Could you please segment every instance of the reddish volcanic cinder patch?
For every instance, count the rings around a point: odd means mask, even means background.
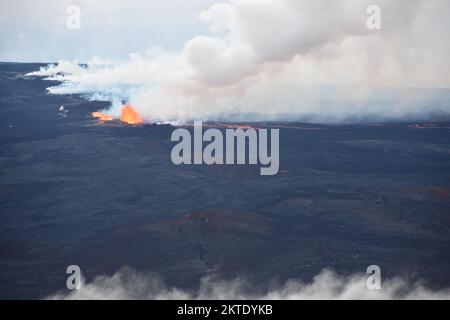
[[[433,186],[432,191],[436,196],[439,200],[444,201],[449,201],[450,199],[450,188],[442,187],[434,187]]]
[[[450,201],[450,188],[443,186],[424,186],[420,187],[405,189],[403,191],[404,194],[416,200],[427,201]]]
[[[240,129],[244,130],[251,129],[259,129],[256,126],[248,124],[241,124],[221,123],[202,123],[203,127],[214,128],[234,129]]]
[[[149,234],[153,234],[155,237],[167,239],[178,239],[186,237],[197,238],[209,237],[218,238],[240,234],[255,235],[265,234],[270,227],[270,221],[264,217],[255,213],[247,212],[233,213],[214,210],[210,211],[197,211],[193,212],[173,218],[161,219],[155,220],[147,224],[140,225],[138,229],[132,232],[143,232]]]
[[[254,126],[248,125],[231,124],[225,124],[224,127],[228,129],[241,129],[243,130],[255,128]]]
[[[224,214],[223,213],[219,211],[195,211],[197,212],[192,212],[186,215],[186,218],[189,219],[205,219],[210,218],[219,217]]]
[[[260,124],[256,125],[252,124],[235,124],[231,123],[213,122],[206,122],[202,123],[202,128],[209,128],[226,129],[230,129],[235,130],[239,129],[243,130],[254,129],[260,129],[268,126],[265,124]],[[189,123],[191,124],[186,124],[182,126],[184,127],[194,127],[194,123]]]
[[[120,119],[123,122],[130,124],[142,124],[143,120],[140,115],[136,112],[132,106],[128,104],[126,104],[122,109]]]

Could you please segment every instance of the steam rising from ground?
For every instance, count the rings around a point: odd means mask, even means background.
[[[293,280],[287,281],[284,285],[274,286],[265,292],[256,293],[249,290],[248,284],[245,280],[237,279],[233,281],[218,280],[207,276],[201,280],[198,290],[191,292],[175,288],[168,288],[160,277],[152,273],[139,273],[129,268],[123,268],[112,276],[101,276],[96,278],[90,283],[83,283],[81,290],[74,290],[69,293],[63,292],[52,295],[46,299],[450,299],[450,290],[432,291],[417,283],[412,285],[399,278],[382,281],[381,290],[369,290],[366,285],[367,275],[340,276],[330,270],[324,270],[309,283]]]
[[[118,118],[123,100],[130,102],[147,122],[182,122],[194,120],[221,120],[230,118],[232,114],[259,115],[258,120],[277,118],[281,120],[293,120],[293,115],[314,115],[312,120],[320,122],[337,122],[353,117],[359,119],[374,115],[381,119],[396,119],[407,116],[422,117],[438,110],[450,113],[450,90],[386,89],[404,87],[450,88],[450,43],[448,39],[450,2],[445,0],[378,0],[382,15],[382,30],[373,31],[366,28],[367,8],[373,0],[316,1],[296,0],[233,0],[213,5],[199,14],[200,20],[209,26],[213,35],[195,37],[186,42],[183,51],[172,53],[154,47],[144,54],[132,54],[128,63],[104,64],[97,58],[84,67],[65,61],[29,74],[59,81],[63,84],[47,89],[54,94],[86,94],[90,99],[111,101],[110,115]],[[435,102],[445,99],[447,103]]]

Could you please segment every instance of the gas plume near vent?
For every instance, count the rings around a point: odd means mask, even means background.
[[[124,109],[126,122],[183,123],[197,120],[210,121],[257,121],[274,120],[328,123],[403,120],[427,120],[431,117],[449,118],[450,108],[450,47],[446,33],[450,28],[450,23],[447,14],[450,10],[450,2],[446,0],[378,0],[377,4],[381,9],[381,26],[375,31],[366,26],[369,16],[366,9],[373,4],[372,0],[343,0],[338,4],[329,0],[307,1],[232,0],[208,5],[198,12],[199,24],[209,31],[186,39],[180,50],[165,50],[161,45],[149,44],[148,50],[130,54],[129,60],[118,60],[111,57],[95,57],[84,65],[62,60],[27,75],[62,82],[47,89],[51,94],[83,94],[88,100],[111,101],[111,111],[115,111],[113,101],[130,101],[139,118]]]

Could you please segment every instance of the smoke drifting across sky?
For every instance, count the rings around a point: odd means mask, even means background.
[[[169,122],[176,123],[197,120],[227,120],[237,116],[247,120],[308,120],[318,122],[334,122],[365,119],[388,120],[406,118],[422,119],[436,112],[450,113],[450,43],[449,38],[450,23],[446,16],[450,10],[450,2],[443,0],[376,0],[313,1],[295,0],[233,0],[214,4],[199,13],[199,19],[210,29],[209,34],[196,36],[186,42],[182,50],[170,52],[160,48],[150,48],[144,53],[130,55],[130,61],[119,63],[97,58],[84,67],[65,61],[31,74],[62,81],[61,85],[48,89],[53,94],[81,93],[91,98],[112,101],[110,115],[118,118],[122,100],[128,100],[148,122]],[[366,27],[367,7],[376,3],[381,8],[382,30],[370,30]]]
[[[138,299],[256,299],[297,299],[301,300],[312,299],[339,299],[343,300],[368,299],[450,299],[450,290],[433,291],[418,283],[410,284],[399,278],[382,281],[381,290],[369,290],[366,285],[367,275],[357,274],[350,276],[341,276],[329,270],[324,270],[309,283],[296,280],[291,280],[282,285],[274,285],[264,292],[250,292],[248,284],[244,279],[226,280],[219,280],[209,276],[201,279],[199,287],[196,291],[188,291],[177,288],[168,288],[160,277],[153,273],[140,273],[128,267],[124,267],[112,276],[99,276],[89,283],[83,283],[81,289],[68,292],[61,292],[50,295],[47,299]]]

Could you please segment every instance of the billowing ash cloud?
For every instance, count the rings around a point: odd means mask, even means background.
[[[175,288],[168,288],[157,274],[149,273],[139,273],[129,268],[125,267],[112,276],[101,276],[96,278],[90,283],[83,283],[81,289],[68,292],[62,292],[51,295],[46,299],[268,299],[272,300],[281,299],[450,299],[450,290],[433,291],[428,289],[420,284],[410,284],[398,278],[383,281],[380,290],[369,290],[366,285],[367,275],[340,276],[330,270],[324,270],[309,283],[293,280],[288,281],[283,285],[271,288],[265,292],[256,293],[249,291],[249,285],[245,280],[237,279],[233,281],[218,280],[210,277],[203,278],[197,291],[186,291]]]
[[[438,110],[450,113],[448,101],[450,97],[450,45],[448,34],[450,23],[446,15],[450,10],[450,2],[443,0],[378,0],[377,4],[381,9],[382,29],[374,31],[366,28],[367,8],[373,0],[316,1],[296,0],[233,0],[215,4],[199,14],[201,21],[209,26],[214,36],[197,36],[186,42],[181,52],[166,52],[161,49],[151,49],[143,55],[133,54],[128,62],[117,64],[102,64],[98,59],[81,68],[66,61],[30,74],[64,82],[48,90],[55,94],[77,93],[87,94],[92,98],[112,101],[111,115],[118,116],[120,100],[128,100],[148,122],[181,122],[193,120],[208,120],[227,119],[233,114],[259,114],[259,119],[301,120],[305,115],[314,115],[313,120],[321,122],[341,121],[352,117],[358,119],[375,115],[380,120],[404,117],[423,117]]]

